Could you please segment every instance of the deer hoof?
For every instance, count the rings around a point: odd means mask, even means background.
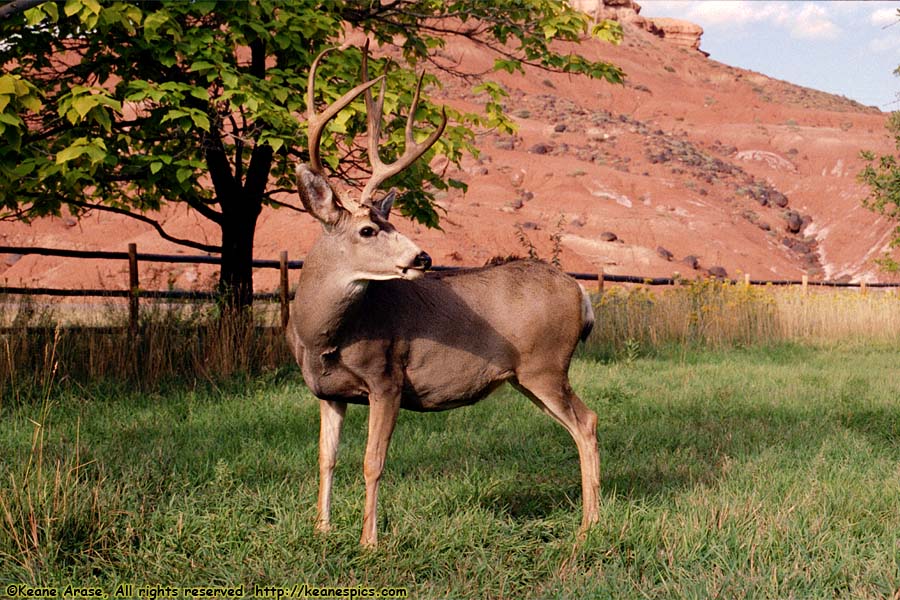
[[[325,535],[331,531],[331,526],[329,522],[320,521],[316,523],[315,530],[317,534]]]

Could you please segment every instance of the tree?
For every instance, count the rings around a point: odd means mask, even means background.
[[[227,306],[244,307],[252,302],[252,251],[257,218],[264,207],[290,206],[284,194],[293,191],[293,164],[305,159],[304,96],[308,66],[323,48],[339,44],[348,27],[359,30],[399,55],[401,64],[388,71],[388,107],[409,107],[416,67],[435,60],[433,53],[455,35],[472,39],[496,52],[495,69],[520,70],[526,64],[620,82],[624,74],[612,65],[553,50],[553,40],[578,40],[587,29],[587,18],[560,0],[393,0],[363,0],[133,1],[63,0],[41,3],[20,0],[3,6],[8,17],[0,23],[0,61],[6,66],[0,84],[0,218],[25,220],[60,213],[64,206],[75,215],[98,210],[127,215],[152,225],[164,239],[221,256],[220,289]],[[433,191],[459,184],[431,170],[427,160],[437,151],[458,163],[464,152],[474,152],[472,127],[512,128],[501,106],[503,89],[486,81],[478,88],[490,96],[484,116],[448,111],[453,123],[438,145],[412,168],[386,183],[404,190],[397,203],[404,214],[434,228],[440,222],[433,203]],[[365,149],[352,142],[365,126],[361,99],[336,118],[323,142],[324,159],[337,174],[351,181],[365,172]],[[165,203],[183,203],[221,228],[220,245],[173,237],[152,214]],[[360,58],[358,49],[331,54],[321,67],[317,91],[322,102],[334,99],[357,82]],[[402,152],[402,114],[385,124],[384,155]],[[425,99],[416,118],[433,128],[441,112]],[[606,21],[593,28],[595,35],[617,42],[622,30]],[[384,67],[384,59],[373,65],[375,72]]]
[[[870,190],[869,196],[863,200],[863,205],[867,208],[890,219],[898,224],[894,231],[893,238],[890,244],[892,248],[900,247],[900,164],[897,156],[888,154],[878,157],[871,151],[862,151],[861,156],[866,162],[866,166],[858,175],[859,181],[869,186]],[[893,112],[888,119],[886,127],[895,140],[896,148],[900,153],[900,112]],[[889,255],[885,256],[876,260],[879,265],[887,271],[896,272],[900,271],[900,264]]]

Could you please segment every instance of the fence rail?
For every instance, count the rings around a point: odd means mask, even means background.
[[[139,287],[139,262],[154,262],[200,264],[221,264],[221,257],[212,255],[174,255],[137,252],[136,244],[128,244],[128,252],[104,251],[90,251],[37,247],[0,246],[0,254],[36,255],[83,259],[127,260],[129,264],[129,289],[110,290],[104,289],[68,289],[0,286],[0,294],[23,295],[41,295],[61,297],[100,297],[129,299],[130,326],[137,328],[140,299],[158,299],[212,301],[219,296],[214,292],[172,290],[144,290]],[[280,283],[278,292],[252,294],[255,301],[278,301],[281,305],[281,321],[283,327],[287,322],[289,311],[289,302],[294,298],[288,287],[288,270],[303,269],[303,260],[288,260],[288,252],[282,251],[279,260],[257,259],[252,261],[253,268],[280,270]],[[596,273],[572,272],[567,273],[577,280],[598,282],[598,290],[603,291],[604,283],[628,283],[655,286],[668,286],[680,284],[686,280],[679,277],[648,277],[629,275],[607,274],[602,269]],[[755,280],[746,275],[742,283],[759,286],[812,286],[838,288],[860,288],[863,293],[869,288],[900,288],[900,283],[880,282],[863,282],[811,281],[805,276],[800,280]],[[433,271],[454,271],[471,267],[433,266]],[[742,281],[731,279],[731,283],[737,284]]]
[[[0,246],[0,254],[38,255],[85,259],[102,259],[127,260],[130,256],[130,252],[102,251],[89,251],[35,247]],[[135,252],[138,261],[153,262],[181,263],[198,264],[221,264],[221,257],[212,255],[173,255]],[[252,261],[252,267],[257,268],[268,268],[279,269],[281,265],[279,260],[256,259]],[[303,265],[303,260],[288,261],[288,269],[301,269]]]

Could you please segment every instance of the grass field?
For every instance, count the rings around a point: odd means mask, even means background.
[[[99,585],[110,595],[117,584],[157,585],[400,586],[416,598],[695,598],[867,598],[895,596],[900,588],[900,386],[897,345],[846,343],[825,346],[782,344],[692,352],[675,346],[648,357],[631,351],[614,361],[578,357],[571,368],[574,387],[599,416],[598,435],[603,466],[600,522],[583,541],[575,538],[580,518],[580,483],[575,445],[565,431],[508,387],[474,407],[430,415],[403,413],[394,436],[382,486],[379,549],[369,552],[358,547],[363,498],[362,459],[366,409],[350,406],[336,476],[332,534],[314,535],[318,409],[295,368],[208,384],[158,384],[149,392],[114,383],[73,383],[50,388],[43,402],[5,402],[0,411],[0,584]]]

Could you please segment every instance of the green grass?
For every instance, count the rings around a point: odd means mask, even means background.
[[[580,483],[575,445],[563,429],[508,387],[474,407],[430,415],[403,412],[393,439],[381,491],[380,546],[372,552],[358,547],[363,499],[362,463],[366,408],[349,407],[336,476],[332,534],[314,535],[318,407],[294,370],[190,388],[169,383],[151,394],[108,382],[57,387],[42,405],[6,403],[0,409],[0,583],[100,585],[110,593],[118,583],[182,585],[277,585],[402,586],[414,597],[515,598],[891,597],[900,587],[900,400],[896,347],[853,345],[826,348],[785,345],[709,352],[675,350],[613,363],[577,358],[571,370],[574,387],[599,416],[598,436],[603,464],[600,524],[579,541]]]

